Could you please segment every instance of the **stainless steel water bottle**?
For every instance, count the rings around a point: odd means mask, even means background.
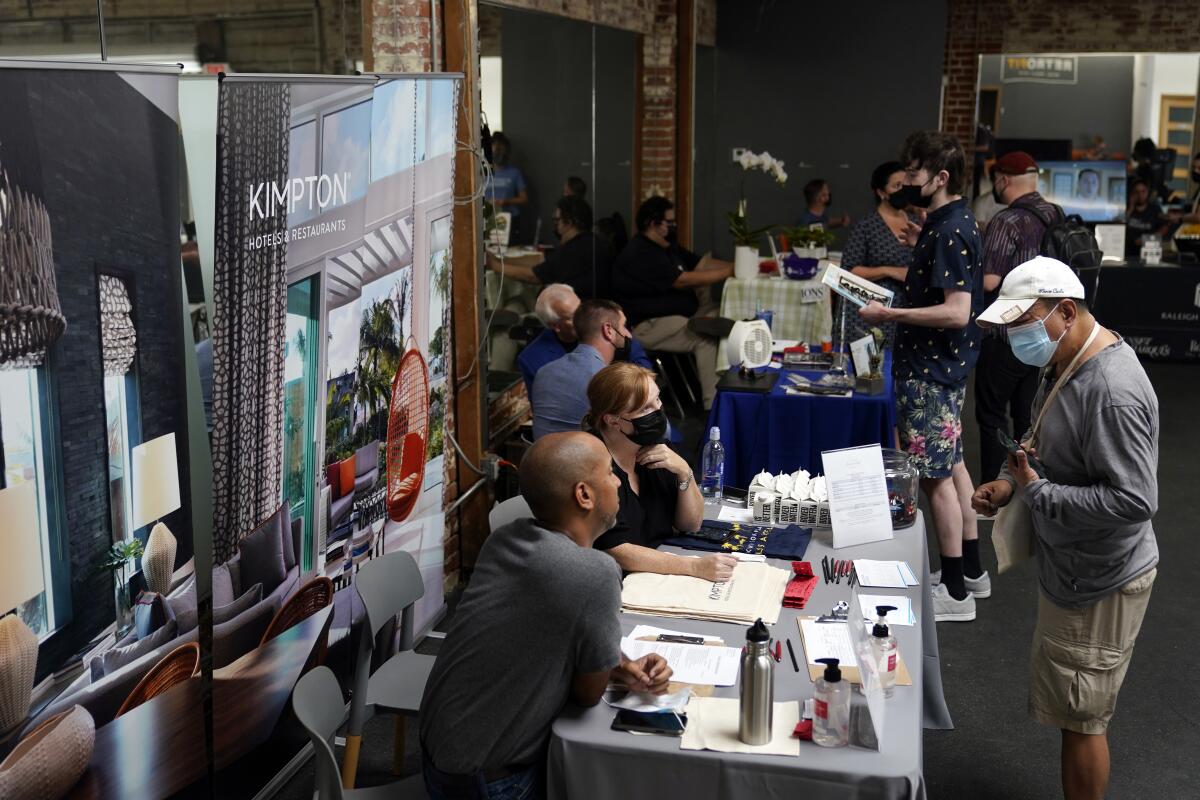
[[[759,618],[752,627],[748,629],[745,648],[742,655],[740,678],[739,739],[748,745],[763,745],[771,740],[772,730],[774,660],[769,651],[769,631]]]

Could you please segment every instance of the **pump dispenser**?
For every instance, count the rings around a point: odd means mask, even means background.
[[[896,609],[891,606],[881,605],[876,607],[878,618],[872,630],[871,648],[884,696],[891,697],[894,691],[898,658],[897,643],[886,622],[887,613]]]
[[[827,665],[822,678],[817,680],[814,685],[814,707],[812,739],[816,744],[826,747],[845,747],[849,741],[850,685],[843,681],[838,658],[825,658],[816,660]]]
[[[761,745],[769,743],[772,736],[773,680],[774,660],[769,651],[770,633],[759,618],[752,627],[747,630],[746,644],[741,657],[739,727],[738,736],[741,741],[750,745]]]

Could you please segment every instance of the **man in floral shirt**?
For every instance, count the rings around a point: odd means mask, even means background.
[[[905,242],[915,248],[905,283],[906,307],[888,308],[874,301],[859,311],[867,323],[897,322],[897,336],[893,359],[900,442],[920,470],[922,488],[928,498],[941,553],[941,580],[932,588],[937,621],[972,621],[975,617],[975,597],[990,596],[990,580],[980,567],[977,517],[971,506],[973,487],[962,456],[961,415],[967,379],[978,358],[981,332],[974,321],[984,306],[982,239],[968,203],[961,196],[965,171],[965,155],[957,139],[949,134],[921,131],[908,136],[900,161],[907,167],[905,191],[910,204],[928,210],[922,227],[910,223]]]

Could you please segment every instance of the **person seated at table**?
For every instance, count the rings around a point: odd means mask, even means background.
[[[569,176],[564,183],[563,192],[563,196],[575,196],[581,199],[586,199],[587,185],[583,178],[576,176]]]
[[[657,551],[658,546],[677,531],[698,531],[703,520],[704,502],[688,463],[664,443],[666,420],[653,372],[632,364],[618,362],[599,371],[588,384],[587,393],[590,406],[582,424],[605,442],[614,463],[614,472],[620,480],[620,508],[616,525],[596,541],[595,547],[609,553],[624,571],[687,575],[720,582],[729,578],[737,561],[732,556],[716,554],[695,558]]]
[[[587,386],[592,376],[616,359],[627,360],[631,337],[626,325],[625,314],[613,301],[593,299],[580,304],[573,317],[573,326],[580,342],[571,352],[544,366],[536,373],[530,398],[533,418],[533,437],[535,441],[548,433],[579,430],[581,421],[588,408]]]
[[[596,539],[615,524],[620,486],[604,446],[590,434],[577,432],[548,435],[524,453],[519,485],[533,515],[497,529],[487,538],[426,684],[419,717],[424,779],[430,798],[544,798],[544,768],[552,723],[568,702],[587,707],[597,705],[611,679],[640,692],[665,693],[672,672],[665,659],[654,653],[630,662],[621,652],[621,575],[611,560],[591,548]]]
[[[572,288],[565,284],[550,284],[543,289],[536,300],[535,313],[546,328],[519,353],[517,364],[526,385],[527,394],[531,394],[536,373],[547,364],[574,350],[578,342],[573,323],[573,316],[581,301]],[[653,365],[643,347],[635,338],[631,338],[628,361],[653,370]]]
[[[496,212],[507,212],[512,214],[512,236],[509,242],[517,242],[517,236],[523,232],[521,222],[523,210],[528,203],[527,185],[521,170],[511,162],[511,142],[503,132],[495,131],[491,136],[492,169],[484,188],[484,199],[491,204]]]
[[[1138,258],[1147,235],[1157,235],[1160,239],[1166,235],[1170,223],[1159,204],[1151,200],[1149,183],[1141,178],[1134,178],[1129,185],[1129,205],[1125,219],[1126,229],[1126,257]]]
[[[708,301],[702,305],[697,290],[706,289],[730,277],[733,269],[732,263],[713,259],[709,253],[701,257],[677,244],[674,205],[666,198],[655,196],[644,201],[637,211],[635,220],[638,231],[614,262],[612,273],[612,296],[626,311],[635,336],[649,349],[677,353],[692,353],[696,360],[704,408],[709,409],[716,392],[716,342],[730,331],[732,322],[717,317],[717,307],[707,292]]]
[[[800,216],[799,224],[804,227],[818,226],[827,230],[850,225],[850,218],[848,214],[844,213],[839,217],[830,218],[829,209],[832,203],[832,197],[831,190],[827,181],[821,178],[817,178],[808,182],[803,189],[807,209]]]
[[[903,189],[905,176],[904,166],[895,160],[878,165],[873,172],[870,183],[876,206],[875,210],[855,223],[848,235],[843,251],[841,267],[860,277],[870,280],[896,293],[893,305],[901,305],[903,288],[913,250],[899,240],[905,235],[909,221]],[[855,306],[846,310],[847,340],[853,341],[869,334],[871,327],[858,318]],[[879,327],[885,332],[886,348],[891,348],[895,338],[895,323],[885,323]],[[845,300],[838,296],[839,316]]]
[[[560,244],[547,255],[537,253],[501,259],[489,250],[485,257],[488,268],[509,278],[526,283],[541,284],[564,283],[570,285],[582,300],[597,297],[608,297],[612,260],[610,247],[592,232],[593,217],[591,207],[581,198],[570,194],[558,199],[553,215],[554,230]]]

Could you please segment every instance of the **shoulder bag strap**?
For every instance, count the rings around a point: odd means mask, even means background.
[[[1076,370],[1082,357],[1097,337],[1101,329],[1100,323],[1096,321],[1087,339],[1055,383],[1042,406],[1031,432],[1030,442],[1031,446],[1036,447],[1036,442],[1041,423],[1048,408],[1066,382]]]

